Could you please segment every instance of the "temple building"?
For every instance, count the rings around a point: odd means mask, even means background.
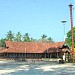
[[[70,50],[69,46],[64,42],[49,43],[43,42],[20,42],[6,41],[5,44],[6,42],[6,47],[4,48],[0,48],[0,58],[9,59],[7,58],[16,59],[18,58],[23,59],[33,59],[36,58],[34,59],[40,58],[38,59],[45,58],[62,58],[62,56],[64,53],[68,53],[69,55]]]

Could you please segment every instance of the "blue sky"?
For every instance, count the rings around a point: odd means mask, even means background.
[[[74,27],[75,25],[75,0],[74,1]]]
[[[52,37],[54,41],[59,42],[57,41],[61,41],[65,40],[62,38],[64,37],[63,24],[62,25],[61,20],[67,20],[66,24],[65,25],[65,32],[67,33],[70,29],[70,13],[69,6],[68,6],[71,2],[74,6],[74,0],[0,0],[0,38],[4,38],[7,32],[10,30],[14,33],[16,34],[19,30],[24,36],[24,33],[29,33],[30,37],[32,37],[36,39],[39,39],[40,38],[42,34],[46,34],[48,37]],[[75,27],[75,24],[74,25]]]

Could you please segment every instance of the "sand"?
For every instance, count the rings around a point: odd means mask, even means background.
[[[29,65],[22,65],[20,66],[19,66],[15,68],[7,68],[3,70],[0,70],[0,75],[3,74],[7,75],[8,74],[12,73],[13,72],[17,72],[21,70],[28,71],[29,69]]]
[[[63,67],[67,68],[65,67],[70,67],[74,64],[68,63],[66,64],[60,64],[56,65],[58,64],[54,65],[43,65],[36,68],[35,69],[46,71],[56,71],[53,69],[60,68],[65,68]]]

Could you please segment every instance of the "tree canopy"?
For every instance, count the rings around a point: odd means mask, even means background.
[[[13,31],[8,31],[10,32],[7,32],[6,36],[6,40],[8,40],[13,41],[14,37],[14,33],[11,32]]]
[[[72,39],[71,30],[69,30],[67,34],[66,42],[68,43],[71,48],[72,45]],[[74,48],[75,46],[75,26],[74,28]]]
[[[5,40],[7,39],[2,39],[4,38],[0,39],[0,47],[5,47]]]
[[[6,34],[6,37],[5,38],[1,38],[0,41],[0,47],[5,47],[5,41],[10,40],[10,41],[23,42],[54,42],[52,38],[51,37],[47,37],[47,35],[43,34],[39,39],[35,39],[31,37],[30,37],[28,33],[26,33],[23,35],[22,36],[21,32],[17,32],[17,34],[13,33],[12,31],[8,31]]]
[[[21,38],[22,40],[22,36],[20,32],[19,32],[15,35],[17,36],[13,39],[18,42],[22,41]]]
[[[26,42],[30,42],[30,38],[28,33],[25,33],[24,38],[23,36],[23,41]]]

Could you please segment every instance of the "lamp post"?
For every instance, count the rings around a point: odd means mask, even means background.
[[[61,23],[63,23],[63,27],[64,35],[64,41],[66,41],[65,38],[65,24],[67,21],[66,20],[62,20]],[[66,62],[65,57],[66,57],[65,54],[65,52],[62,56],[63,61]]]
[[[65,40],[65,24],[67,21],[66,20],[62,20],[61,23],[63,23],[64,29],[64,42]]]

